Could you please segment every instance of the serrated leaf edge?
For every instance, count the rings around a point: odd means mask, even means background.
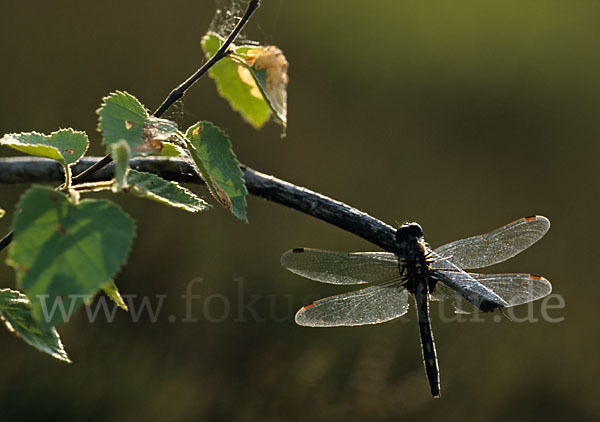
[[[86,147],[82,152],[80,157],[72,163],[68,164],[64,161],[64,157],[61,152],[56,146],[43,144],[20,144],[23,145],[28,145],[33,146],[38,145],[43,147],[47,147],[55,150],[62,159],[62,161],[58,160],[48,157],[40,157],[43,158],[52,159],[58,162],[64,166],[70,166],[76,164],[85,154],[89,148],[89,139],[85,131],[80,131],[70,128],[61,128],[56,131],[47,134],[35,131],[15,133],[10,133],[4,134],[0,140],[1,141],[5,138],[8,137],[20,135],[33,135],[38,136],[49,139],[53,136],[59,133],[64,132],[69,132],[75,134],[83,134],[86,139]],[[0,145],[9,146],[18,144],[4,141],[6,142],[0,142]],[[27,154],[30,155],[37,156],[34,154]]]
[[[51,325],[50,329],[51,333],[56,336],[58,351],[50,353],[32,344],[16,331],[13,325],[4,316],[1,307],[0,309],[0,319],[4,324],[7,329],[17,337],[21,338],[26,343],[40,352],[45,353],[57,359],[68,363],[72,363],[65,349],[59,334],[55,327]],[[26,295],[20,291],[7,288],[0,289],[0,293],[7,291],[13,292],[18,294],[19,298],[14,301],[25,303],[28,306],[30,306],[30,302]]]
[[[205,182],[212,196],[222,205],[230,210],[234,216],[243,221],[248,223],[247,216],[247,204],[246,197],[248,193],[243,173],[239,167],[240,163],[233,149],[231,141],[228,135],[219,127],[208,121],[199,121],[187,129],[185,138],[188,145],[188,149],[193,152],[192,157],[196,166],[200,171],[200,175]],[[244,205],[243,210],[243,215],[237,215],[233,210],[231,203],[231,199],[228,194],[226,203],[221,199],[219,193],[222,189],[214,184],[214,180],[207,170],[194,145],[187,135],[194,126],[209,124],[219,132],[227,139],[229,146],[229,150],[235,160],[238,164],[237,168],[238,168],[240,178],[243,182],[242,185],[243,193],[242,197]]]
[[[69,201],[72,206],[76,207],[87,202],[103,202],[108,203],[120,210],[126,219],[130,221],[132,225],[132,235],[127,245],[124,257],[118,264],[118,266],[115,272],[115,276],[120,272],[125,265],[131,253],[133,243],[137,233],[137,225],[135,220],[115,202],[104,199],[86,199],[76,204],[74,204],[69,196],[61,192],[56,191],[46,186],[34,184],[21,195],[15,207],[16,211],[13,217],[13,227],[15,222],[22,210],[22,203],[28,194],[35,188],[41,188],[46,190],[51,193],[64,196]],[[20,271],[19,264],[12,259],[12,250],[18,242],[17,236],[15,235],[12,242],[9,246],[9,250],[6,259],[6,264],[12,267],[16,271]],[[96,295],[101,288],[100,287],[91,293],[91,296]]]
[[[104,119],[104,117],[101,113],[104,108],[107,104],[107,101],[118,96],[122,95],[130,97],[138,104],[145,113],[144,120],[147,120],[151,117],[147,108],[133,95],[126,91],[117,90],[110,93],[102,98],[102,102],[100,106],[95,113],[99,116],[98,121],[96,128],[98,132],[103,133],[101,126],[101,124]],[[133,111],[123,106],[120,104],[113,104],[113,106],[126,110],[130,112]],[[102,145],[108,146],[110,144],[106,144],[104,140],[104,134],[102,140]],[[133,146],[133,148],[143,143],[143,139],[141,137],[139,144]]]
[[[174,186],[178,189],[182,190],[185,194],[190,196],[202,204],[206,208],[200,209],[193,208],[181,203],[177,203],[170,200],[145,189],[143,194],[164,204],[165,202],[169,205],[175,208],[182,209],[193,213],[202,211],[206,210],[212,206],[203,199],[185,187],[176,182],[160,178]],[[161,177],[153,173],[146,172],[130,169],[129,174],[138,174],[154,176],[159,178]],[[135,185],[131,185],[134,189],[135,189]]]

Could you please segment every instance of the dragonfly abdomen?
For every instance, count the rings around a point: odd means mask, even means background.
[[[428,295],[426,283],[419,283],[414,294],[417,310],[423,358],[425,370],[430,386],[431,393],[436,398],[440,396],[440,381],[438,364],[436,350],[428,312]]]
[[[428,311],[428,301],[430,289],[434,289],[436,280],[432,277],[432,273],[427,259],[426,246],[422,236],[422,231],[419,225],[415,223],[402,225],[396,233],[398,243],[399,270],[406,281],[404,285],[408,291],[414,295],[416,305],[422,350],[424,365],[431,392],[434,397],[440,397],[440,379],[436,351]]]

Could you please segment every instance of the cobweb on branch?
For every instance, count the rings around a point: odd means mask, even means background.
[[[225,38],[229,35],[244,14],[248,6],[249,0],[216,0],[216,13],[209,27],[209,30]],[[243,31],[237,36],[237,44],[247,41]]]

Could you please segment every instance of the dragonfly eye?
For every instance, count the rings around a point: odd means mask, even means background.
[[[423,237],[423,231],[421,227],[418,223],[412,222],[414,223],[406,223],[401,226],[397,229],[396,236],[397,240],[400,242],[406,241],[410,238],[418,238]]]

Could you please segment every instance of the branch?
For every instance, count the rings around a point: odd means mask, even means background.
[[[355,208],[310,190],[259,172],[246,166],[242,166],[245,181],[248,191],[253,195],[297,210],[329,223],[354,234],[386,250],[396,250],[395,229],[383,222]],[[59,163],[47,159],[31,157],[0,158],[0,184],[53,182],[64,180],[63,168]],[[204,184],[202,179],[196,175],[194,169],[185,161],[156,157],[135,158],[130,161],[130,166],[136,170],[154,173],[168,180],[180,182]],[[108,180],[114,176],[112,164],[94,173],[90,181]],[[102,160],[98,157],[86,157],[79,161],[72,170],[87,168]]]
[[[254,12],[260,5],[260,0],[250,0],[247,10],[218,51],[192,75],[171,92],[161,105],[153,114],[154,117],[160,117],[168,110],[171,105],[184,96],[187,90],[214,65],[219,61],[227,56],[229,51],[229,47],[237,37]],[[73,184],[91,181],[92,179],[90,176],[112,162],[111,155],[107,155],[92,166],[81,170],[72,180]]]

